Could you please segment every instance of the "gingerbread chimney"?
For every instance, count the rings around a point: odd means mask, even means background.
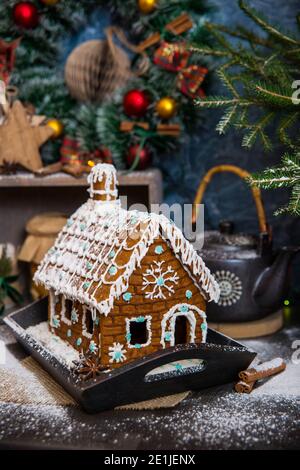
[[[116,170],[114,166],[110,164],[96,164],[92,169],[88,179],[90,186],[89,193],[90,191],[90,197],[95,200],[105,202],[111,202],[116,200],[118,196],[117,185],[118,183]]]

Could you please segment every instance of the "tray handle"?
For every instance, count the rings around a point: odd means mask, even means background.
[[[244,180],[249,177],[250,177],[250,173],[243,169],[237,166],[225,164],[212,167],[205,175],[201,181],[198,188],[193,204],[192,216],[192,220],[193,224],[196,222],[198,214],[197,205],[202,203],[203,198],[204,194],[208,185],[215,174],[225,172],[230,172],[238,176]],[[260,189],[256,186],[252,186],[251,189],[252,194],[256,207],[257,214],[259,225],[259,229],[261,233],[268,233],[270,238],[270,229],[267,222],[266,217],[265,211],[261,195]]]
[[[253,353],[241,345],[239,346],[235,346],[233,350],[231,345],[223,344],[225,345],[202,343],[203,344],[190,343],[188,344],[184,344],[157,351],[143,358],[138,359],[121,367],[114,370],[113,373],[114,377],[121,375],[134,372],[135,377],[139,377],[139,379],[144,380],[144,377],[152,370],[170,363],[188,359],[202,359],[205,363],[207,369],[211,362],[219,361],[220,357],[224,359],[227,354],[230,354],[233,361],[236,356],[243,357],[252,357]]]

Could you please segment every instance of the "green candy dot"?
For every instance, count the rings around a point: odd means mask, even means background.
[[[128,292],[127,292],[123,294],[123,299],[127,302],[129,302],[131,300],[132,296],[132,294]]]
[[[115,275],[117,272],[117,268],[115,266],[111,266],[109,269],[109,274],[111,275]]]
[[[187,305],[183,305],[180,307],[180,311],[183,312],[187,312],[188,310],[188,306]]]
[[[185,295],[187,299],[191,299],[193,294],[192,293],[190,290],[187,290],[185,294]]]
[[[161,245],[157,245],[159,246],[156,246],[155,250],[155,254],[159,254],[158,255],[163,253],[163,251],[164,251],[162,246]]]
[[[141,323],[145,321],[145,317],[144,316],[140,316],[136,318],[136,322]]]
[[[170,341],[172,336],[170,332],[166,332],[164,336],[164,337],[166,341]]]

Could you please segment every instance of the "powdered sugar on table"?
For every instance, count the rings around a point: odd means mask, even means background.
[[[26,329],[26,333],[31,336],[40,343],[60,362],[70,368],[74,367],[74,362],[79,360],[79,352],[70,346],[60,338],[50,332],[47,322],[43,322],[33,326]]]
[[[118,449],[207,449],[295,449],[300,447],[300,364],[292,363],[291,356],[294,351],[291,346],[300,336],[300,328],[293,326],[272,336],[244,342],[259,353],[260,360],[264,361],[280,356],[288,363],[286,371],[259,383],[250,395],[233,393],[232,384],[207,389],[193,395],[185,400],[175,409],[150,411],[111,411],[95,415],[88,415],[79,408],[74,406],[23,405],[12,403],[0,403],[0,440],[43,447],[88,448],[109,450]],[[22,368],[22,348],[16,345],[14,338],[6,327],[0,325],[0,339],[7,343],[6,368],[17,376],[35,396],[40,390],[32,374]]]

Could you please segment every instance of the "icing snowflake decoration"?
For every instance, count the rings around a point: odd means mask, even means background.
[[[229,271],[222,270],[220,271],[216,271],[214,275],[216,280],[219,284],[220,290],[220,296],[218,304],[222,306],[229,306],[237,302],[240,298],[242,294],[242,283],[239,277],[233,273]]]
[[[122,344],[114,342],[112,347],[111,345],[109,348],[109,355],[111,358],[109,361],[110,363],[115,362],[117,363],[122,362],[127,359],[125,354],[126,350],[124,348]]]
[[[163,265],[164,261],[159,262],[154,262],[146,271],[143,277],[143,286],[142,290],[145,290],[145,297],[149,299],[166,299],[166,295],[170,296],[175,293],[174,285],[178,283],[179,278],[176,272],[169,266],[165,270]]]

